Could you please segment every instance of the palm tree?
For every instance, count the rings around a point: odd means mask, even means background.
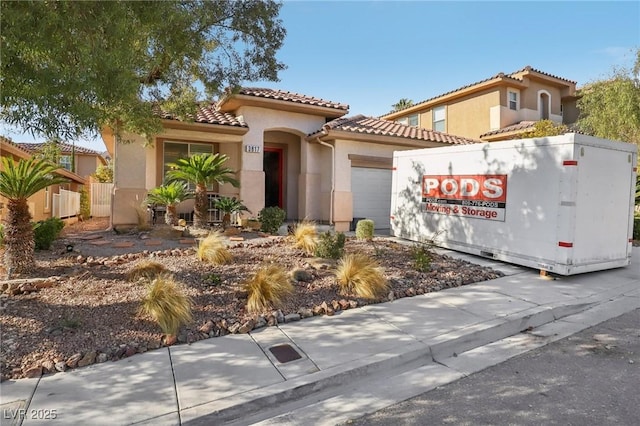
[[[401,98],[397,103],[392,105],[393,111],[399,111],[410,107],[414,105],[413,101],[409,99],[405,98]]]
[[[207,186],[215,182],[219,184],[229,183],[236,187],[239,187],[239,182],[231,176],[235,173],[231,169],[224,167],[224,163],[229,159],[225,154],[197,154],[187,158],[179,159],[174,163],[170,163],[171,170],[167,173],[167,178],[171,181],[180,180],[189,182],[195,184],[195,205],[194,228],[203,228],[206,224],[206,219],[208,205],[207,192]]]
[[[59,167],[43,159],[31,158],[27,160],[20,160],[16,163],[8,157],[2,157],[2,170],[0,170],[0,194],[7,199],[7,215],[4,221],[5,227],[5,236],[4,241],[5,247],[4,262],[8,272],[21,274],[31,270],[36,266],[33,254],[35,246],[33,230],[31,223],[32,218],[28,206],[28,198],[49,186],[66,182],[65,178],[54,173]]]
[[[222,197],[215,201],[215,208],[219,210],[223,213],[223,217],[222,222],[223,229],[226,229],[230,224],[231,214],[240,212],[245,211],[251,213],[249,209],[243,204],[241,200],[238,200],[234,197]]]
[[[166,206],[165,223],[168,225],[177,225],[177,215],[176,208],[178,204],[185,200],[193,197],[193,194],[189,190],[187,184],[183,182],[175,181],[151,190],[147,196],[147,203],[162,205]]]

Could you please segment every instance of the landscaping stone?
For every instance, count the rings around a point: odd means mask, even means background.
[[[41,377],[43,372],[43,368],[40,366],[36,367],[32,367],[24,371],[23,375],[27,378],[36,378]]]
[[[233,334],[237,334],[241,326],[242,325],[238,322],[234,322],[228,329],[229,333]]]
[[[255,324],[255,320],[251,319],[249,319],[240,326],[238,330],[238,333],[243,334],[245,334],[253,330]]]
[[[59,372],[65,372],[67,369],[68,368],[66,362],[62,361],[58,362],[57,361],[54,365],[55,370]]]
[[[290,314],[289,314],[284,317],[286,323],[288,322],[299,321],[301,318],[300,314],[294,313]]]
[[[78,361],[77,366],[80,367],[84,367],[95,363],[95,360],[97,355],[95,349],[94,351],[90,351],[85,354],[83,358]]]
[[[67,359],[66,363],[67,367],[72,368],[76,368],[78,364],[78,363],[82,358],[82,354],[80,353],[76,353]]]
[[[106,362],[109,358],[109,356],[105,353],[101,353],[97,355],[96,359],[96,363],[102,363]]]

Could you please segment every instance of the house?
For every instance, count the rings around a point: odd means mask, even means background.
[[[578,117],[576,89],[576,82],[540,71],[529,66],[510,74],[500,73],[494,76],[462,87],[423,101],[405,109],[388,113],[381,118],[421,128],[430,129],[469,138],[493,141],[517,138],[519,134],[532,129],[536,121],[548,119],[558,123],[569,124],[575,123]]]
[[[347,119],[348,105],[305,95],[272,89],[244,88],[237,93],[228,95],[216,103],[200,107],[192,122],[181,121],[167,114],[162,115],[163,132],[154,136],[151,145],[140,135],[123,135],[130,143],[118,143],[112,129],[103,128],[102,137],[114,163],[114,186],[112,209],[112,223],[114,227],[137,224],[136,207],[143,203],[148,191],[162,184],[170,163],[181,157],[204,152],[225,154],[230,158],[226,165],[237,172],[240,188],[226,184],[209,188],[212,199],[218,195],[235,196],[242,200],[255,217],[263,207],[277,206],[286,210],[289,221],[306,219],[333,224],[338,232],[348,230],[354,218],[365,217],[374,219],[377,228],[389,228],[392,156],[395,150],[474,143],[473,139],[448,135],[441,132],[417,128],[391,121],[358,115]],[[178,213],[188,216],[193,210],[193,201],[189,200],[178,207]]]
[[[71,144],[59,142],[57,145],[60,149],[59,165],[63,168],[87,179],[92,175],[99,166],[107,164],[107,160],[98,152],[84,147],[71,145]],[[46,144],[44,143],[18,143],[19,146],[33,155],[42,151]],[[75,171],[71,169],[75,166]]]
[[[70,222],[76,222],[76,215],[79,210],[79,192],[86,183],[86,179],[65,169],[61,168],[55,172],[68,179],[68,183],[53,185],[38,192],[28,199],[29,210],[34,221],[38,221],[54,217],[59,217],[65,219]],[[22,159],[28,159],[32,157],[33,153],[21,146],[30,144],[21,144],[15,143],[3,137],[0,137],[0,156],[11,158],[15,161]],[[0,222],[4,220],[7,212],[6,207],[6,199],[0,196]],[[0,162],[0,168],[4,166]]]

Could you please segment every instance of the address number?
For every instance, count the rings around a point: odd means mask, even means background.
[[[260,146],[256,145],[245,145],[245,152],[252,153],[258,153],[262,150],[260,150]]]

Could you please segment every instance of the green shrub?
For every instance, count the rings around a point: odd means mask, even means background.
[[[359,239],[363,239],[370,240],[373,238],[374,230],[374,221],[370,219],[364,219],[357,222],[356,229],[356,237]]]
[[[59,235],[64,226],[64,222],[58,218],[54,217],[33,224],[35,247],[36,250],[48,250],[51,246],[52,243]]]
[[[346,238],[344,233],[340,232],[333,234],[329,231],[327,231],[320,235],[315,251],[315,255],[322,258],[337,259],[341,258],[344,252],[344,246]]]
[[[431,253],[428,244],[414,244],[411,249],[411,254],[413,261],[415,269],[420,272],[427,272],[430,270],[431,258]]]
[[[633,239],[636,240],[640,240],[640,217],[634,215]]]
[[[276,234],[278,230],[283,223],[286,216],[286,212],[282,209],[274,206],[275,207],[267,207],[261,210],[259,213],[258,219],[261,223],[261,231],[271,234]]]
[[[90,218],[91,212],[90,202],[89,195],[87,190],[83,188],[80,192],[80,212],[79,212],[81,220],[86,220]]]

